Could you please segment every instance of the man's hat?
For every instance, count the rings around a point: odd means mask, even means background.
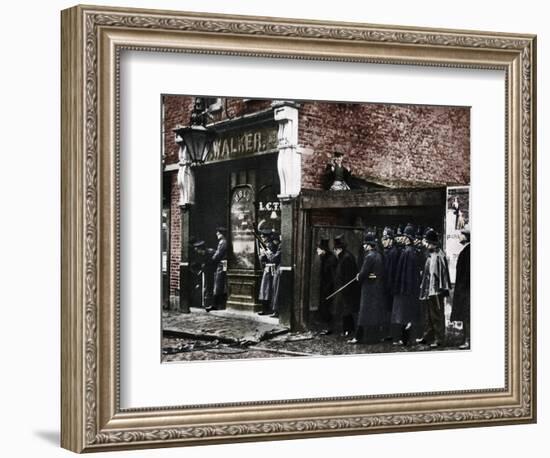
[[[409,223],[405,228],[403,232],[403,235],[409,238],[411,241],[414,240],[415,236],[415,229],[413,225]]]
[[[203,240],[199,241],[196,242],[192,244],[195,249],[204,248],[205,246],[205,241],[201,241]]]
[[[227,228],[226,228],[222,226],[218,226],[217,228],[216,226],[216,232],[221,232],[219,233],[226,234],[227,232]]]
[[[317,247],[325,251],[329,251],[329,239],[323,238],[322,238],[318,241],[317,246]]]
[[[385,227],[383,231],[382,239],[393,239],[394,235],[394,233],[393,229],[389,227]]]
[[[344,154],[341,150],[337,149],[336,149],[333,151],[333,155],[336,157],[340,157],[344,156]]]
[[[376,238],[374,233],[370,232],[366,232],[363,239],[363,244],[366,244],[375,247],[377,244]]]
[[[334,237],[334,248],[345,248],[346,244],[345,243],[344,234],[341,234]]]
[[[437,244],[439,240],[438,241],[438,236],[437,232],[433,229],[430,228],[425,232],[424,237],[428,243]]]
[[[261,235],[266,237],[268,238],[272,238],[274,233],[273,233],[272,229],[262,229],[259,231]]]
[[[470,228],[468,224],[461,230],[461,232],[464,236],[465,235],[468,241],[470,240]]]

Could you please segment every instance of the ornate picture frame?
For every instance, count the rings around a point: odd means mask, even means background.
[[[532,35],[430,29],[331,22],[85,6],[78,6],[62,11],[62,305],[62,405],[61,446],[76,452],[84,452],[260,440],[268,440],[536,422],[536,37]],[[120,258],[119,247],[119,191],[120,53],[124,50],[245,56],[253,58],[282,57],[296,59],[497,70],[505,71],[506,222],[505,309],[505,388],[439,392],[261,402],[133,409],[120,408],[119,295]]]

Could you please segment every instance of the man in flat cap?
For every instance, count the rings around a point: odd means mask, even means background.
[[[439,246],[439,241],[437,232],[432,229],[428,229],[424,236],[429,254],[422,273],[422,279],[420,287],[420,299],[426,301],[427,311],[427,322],[423,337],[416,341],[423,342],[431,342],[430,346],[433,348],[443,345],[445,340],[445,329],[444,298],[448,296],[451,286],[446,256]]]
[[[462,349],[468,349],[470,345],[470,230],[468,224],[462,230],[460,236],[460,243],[464,246],[458,256],[456,267],[456,277],[455,281],[451,317],[451,321],[461,321],[463,324],[463,341],[459,348]]]
[[[327,166],[325,172],[327,185],[327,189],[334,191],[341,191],[350,190],[351,171],[343,165],[343,158],[344,154],[338,149],[333,152],[333,157],[331,161]]]
[[[211,310],[213,308],[219,310],[224,309],[227,295],[226,277],[227,265],[227,242],[226,237],[227,229],[221,226],[216,228],[216,237],[218,240],[218,244],[216,250],[211,258],[212,262],[215,266],[213,292],[214,302],[213,307],[207,308],[207,310]]]

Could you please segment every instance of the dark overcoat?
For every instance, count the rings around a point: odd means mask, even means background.
[[[386,306],[390,313],[391,313],[393,301],[394,289],[394,283],[399,259],[400,255],[400,251],[394,244],[392,246],[384,250],[384,290],[386,301]]]
[[[357,282],[354,282],[335,296],[332,305],[332,314],[341,317],[352,314],[357,312],[359,307],[359,290]],[[358,272],[356,261],[354,257],[348,250],[343,249],[337,257],[335,281],[335,290],[343,286],[351,280],[355,278]]]
[[[279,312],[279,289],[281,273],[280,269],[281,257],[281,246],[280,244],[276,247],[276,251],[271,259],[274,264],[273,283],[273,292],[271,302],[271,307],[274,312]]]
[[[330,315],[334,298],[326,300],[326,298],[336,290],[336,270],[338,261],[335,255],[331,251],[327,251],[322,255],[320,257],[320,285],[319,289],[320,295],[319,308],[319,312],[322,318],[326,320],[330,319]]]
[[[258,299],[262,301],[272,301],[274,289],[274,282],[273,282],[276,270],[275,259],[277,247],[271,241],[267,246],[268,249],[260,256],[260,260],[262,268],[262,277],[259,292]]]
[[[227,240],[223,237],[219,239],[217,248],[215,252],[212,257],[212,262],[215,266],[214,279],[213,292],[214,296],[223,295],[227,293],[226,281],[226,277],[225,266],[227,258]]]
[[[212,261],[212,257],[215,251],[214,249],[208,248],[203,255],[195,252],[194,251],[190,265],[190,269],[193,276],[193,282],[192,305],[199,305],[203,303],[203,297],[205,306],[210,306],[213,292],[213,286],[215,270],[215,266]]]
[[[468,243],[459,254],[456,266],[456,273],[455,286],[452,306],[451,321],[468,321],[470,314],[470,244]]]
[[[421,309],[419,300],[421,276],[421,258],[417,249],[411,245],[404,248],[400,255],[394,279],[394,297],[391,322],[395,324],[404,324],[408,323],[417,324],[421,321]]]
[[[366,327],[377,326],[385,323],[387,315],[384,294],[384,265],[382,256],[378,251],[373,249],[366,253],[358,278],[361,288],[360,306],[358,320],[358,325]]]

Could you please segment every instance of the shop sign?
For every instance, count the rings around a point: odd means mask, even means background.
[[[265,127],[251,130],[242,130],[229,132],[220,134],[217,139],[213,142],[212,149],[208,158],[207,163],[239,158],[264,153],[277,148],[277,127]]]

